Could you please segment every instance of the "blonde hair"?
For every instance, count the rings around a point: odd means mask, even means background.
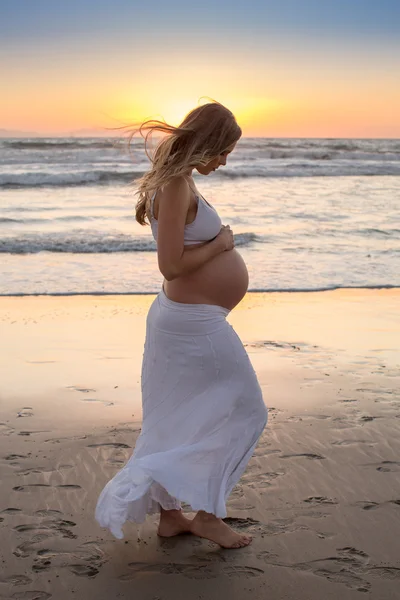
[[[151,194],[164,185],[172,178],[185,175],[190,168],[194,168],[199,165],[205,165],[221,154],[241,137],[242,132],[232,112],[217,101],[213,101],[195,108],[188,113],[179,126],[175,127],[165,122],[157,120],[149,120],[145,121],[131,132],[128,138],[128,148],[133,137],[138,131],[145,140],[145,151],[152,164],[150,170],[137,180],[131,183],[138,185],[138,189],[135,193],[139,196],[136,206],[136,221],[142,225],[149,224],[149,202]],[[156,147],[153,157],[149,156],[147,149],[148,138],[155,131],[166,134]],[[148,132],[143,136],[143,130]]]

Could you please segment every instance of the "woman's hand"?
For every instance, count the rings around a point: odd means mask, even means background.
[[[221,229],[219,233],[215,238],[221,245],[222,251],[232,250],[234,247],[234,242],[233,233],[229,225],[222,225]]]

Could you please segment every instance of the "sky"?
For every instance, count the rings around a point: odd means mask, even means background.
[[[212,99],[223,103],[234,113],[246,137],[347,137],[400,138],[400,0],[203,0],[193,5],[189,0],[67,0],[0,0],[0,130],[31,132],[41,135],[119,135],[112,128],[155,118],[177,125],[192,108]]]

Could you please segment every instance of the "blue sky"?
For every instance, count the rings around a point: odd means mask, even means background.
[[[142,34],[167,27],[176,30],[183,26],[196,31],[203,29],[223,32],[227,30],[246,31],[261,31],[270,35],[287,34],[344,37],[369,36],[394,39],[400,35],[400,0],[252,0],[240,3],[224,0],[204,0],[194,6],[187,0],[153,0],[149,2],[134,0],[67,0],[62,2],[55,0],[0,0],[0,45],[9,40],[42,40],[67,35],[93,35],[119,33]],[[170,43],[179,43],[176,39]]]

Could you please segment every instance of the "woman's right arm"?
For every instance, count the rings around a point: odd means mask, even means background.
[[[190,189],[186,179],[182,177],[173,180],[165,186],[159,205],[157,218],[158,224],[158,232],[157,243],[159,268],[165,279],[169,281],[190,273],[196,270],[208,261],[222,252],[233,248],[233,236],[229,227],[223,227],[220,233],[214,239],[198,248],[193,248],[185,251],[184,244],[184,230],[190,203]]]

